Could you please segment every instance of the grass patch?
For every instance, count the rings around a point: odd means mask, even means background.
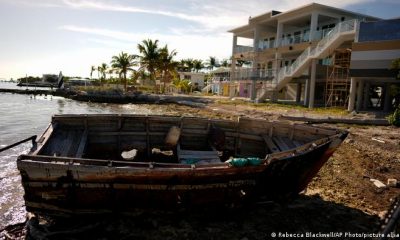
[[[135,85],[135,86],[137,90],[138,91],[148,93],[154,93],[155,91],[155,86],[149,85]]]

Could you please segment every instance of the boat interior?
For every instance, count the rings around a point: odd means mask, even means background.
[[[336,130],[320,128],[298,124],[293,124],[256,119],[240,118],[236,120],[211,119],[192,117],[129,115],[55,115],[47,130],[38,140],[38,148],[33,151],[32,155],[81,159],[91,159],[140,162],[179,163],[184,164],[201,164],[220,163],[232,158],[240,158],[251,157],[265,159],[267,155],[292,150],[319,139],[328,137],[337,134]]]

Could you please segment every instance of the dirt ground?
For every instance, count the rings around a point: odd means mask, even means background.
[[[203,209],[193,212],[155,213],[143,213],[130,218],[113,216],[97,220],[96,224],[89,226],[87,219],[72,220],[65,220],[57,224],[46,223],[39,226],[45,233],[54,232],[45,236],[49,239],[126,239],[237,239],[243,240],[256,239],[270,239],[275,232],[279,240],[283,235],[278,234],[301,234],[305,237],[312,233],[337,233],[343,235],[337,236],[330,235],[327,239],[352,239],[352,233],[375,233],[379,231],[380,220],[390,205],[392,199],[400,194],[400,188],[391,187],[377,188],[370,179],[376,179],[386,184],[388,178],[395,178],[400,181],[400,129],[394,127],[346,125],[342,124],[318,125],[321,126],[346,129],[350,132],[348,137],[324,166],[305,191],[298,199],[286,205],[280,205],[269,202],[260,203],[235,209]],[[315,116],[319,117],[329,115],[324,113],[320,114],[313,112],[305,113],[300,110],[257,108],[242,105],[236,106],[214,103],[202,108],[195,108],[178,105],[170,105],[166,106],[169,113],[173,115],[202,116],[204,117],[233,119],[239,116],[248,117],[264,118],[270,120],[275,120],[282,114]],[[363,117],[363,115],[345,115],[341,117]],[[66,231],[67,227],[76,231]],[[373,237],[369,234],[366,239]]]

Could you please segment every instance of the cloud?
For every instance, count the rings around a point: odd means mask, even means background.
[[[321,0],[296,0],[295,2],[291,0],[249,0],[245,1],[241,0],[192,0],[188,1],[182,0],[141,0],[129,1],[115,0],[111,1],[101,0],[39,0],[35,1],[25,0],[0,0],[15,4],[19,3],[39,7],[65,7],[77,10],[92,10],[105,11],[150,14],[179,19],[190,22],[196,25],[192,28],[207,32],[217,32],[226,31],[232,28],[246,24],[249,16],[255,16],[271,10],[286,11],[309,3],[316,2],[340,8],[360,3],[373,2],[378,0],[331,0],[327,1]],[[387,2],[392,3],[398,0],[385,0],[382,2]]]
[[[19,5],[28,7],[32,7],[51,8],[56,8],[65,7],[65,5],[61,2],[57,0],[40,0],[36,1],[26,0],[0,0],[0,2],[6,3],[14,5]]]
[[[138,44],[144,39],[160,39],[162,44],[168,44],[170,49],[176,49],[178,52],[178,58],[189,58],[187,57],[205,59],[209,56],[216,56],[219,58],[229,58],[231,51],[231,36],[227,33],[222,33],[213,35],[195,34],[183,34],[185,33],[176,34],[176,32],[172,34],[129,32],[119,31],[102,28],[91,28],[82,26],[70,25],[63,25],[58,29],[75,32],[108,38],[105,40],[96,40],[97,42],[110,46],[117,47],[126,46],[132,43],[131,45],[130,52],[136,51],[137,42]],[[117,41],[110,41],[109,39],[119,40]],[[124,42],[120,42],[118,41],[126,41]]]
[[[214,30],[229,27],[240,24],[240,22],[243,22],[243,16],[231,16],[221,13],[221,9],[213,8],[214,11],[210,11],[204,12],[207,8],[207,6],[196,8],[197,5],[190,5],[189,8],[190,13],[179,12],[175,11],[169,11],[167,6],[161,6],[161,8],[165,10],[154,9],[153,7],[136,7],[128,5],[123,5],[116,3],[112,3],[99,1],[87,0],[62,0],[68,6],[75,9],[89,9],[107,11],[127,12],[134,13],[139,13],[159,15],[168,17],[177,18],[184,20],[193,22],[199,24],[205,29],[202,30]]]
[[[257,15],[270,10],[279,10],[284,11],[307,4],[314,2],[313,0],[298,0],[294,2],[291,0],[272,0],[268,1],[262,0],[252,0],[248,1],[238,0],[192,0],[188,2],[180,1],[162,1],[152,0],[158,4],[150,4],[148,0],[146,5],[139,1],[135,1],[135,6],[127,4],[122,4],[117,1],[112,2],[108,1],[92,0],[62,0],[66,6],[76,9],[92,9],[96,10],[124,12],[151,14],[177,18],[199,24],[202,29],[208,31],[219,31],[246,24],[249,16]],[[326,4],[336,7],[343,7],[358,3],[374,1],[372,0],[331,0],[329,1],[315,1],[322,4]],[[186,5],[178,9],[175,5],[179,3]],[[184,13],[181,8],[185,9]]]

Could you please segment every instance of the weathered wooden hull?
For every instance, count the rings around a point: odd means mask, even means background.
[[[159,208],[170,209],[176,207],[189,207],[210,204],[230,205],[256,200],[261,197],[265,197],[271,200],[286,200],[295,196],[304,189],[333,152],[332,142],[328,142],[318,147],[296,156],[276,160],[267,165],[210,169],[206,168],[200,168],[180,170],[174,170],[142,168],[112,167],[105,166],[100,168],[91,166],[73,165],[67,167],[51,163],[43,163],[24,161],[18,161],[18,167],[21,171],[27,211],[52,213],[56,214],[69,213],[131,212],[141,208]],[[50,176],[45,178],[40,176]]]
[[[261,165],[253,166],[234,167],[226,163],[202,165],[174,164],[147,162],[128,162],[34,155],[21,155],[18,160],[17,165],[20,171],[25,192],[25,200],[27,211],[51,214],[74,214],[120,212],[134,212],[138,209],[171,209],[183,207],[187,208],[208,205],[235,205],[259,199],[281,200],[285,201],[295,196],[306,188],[308,184],[348,134],[344,132],[330,137],[318,140],[286,152],[279,152],[268,155]]]

